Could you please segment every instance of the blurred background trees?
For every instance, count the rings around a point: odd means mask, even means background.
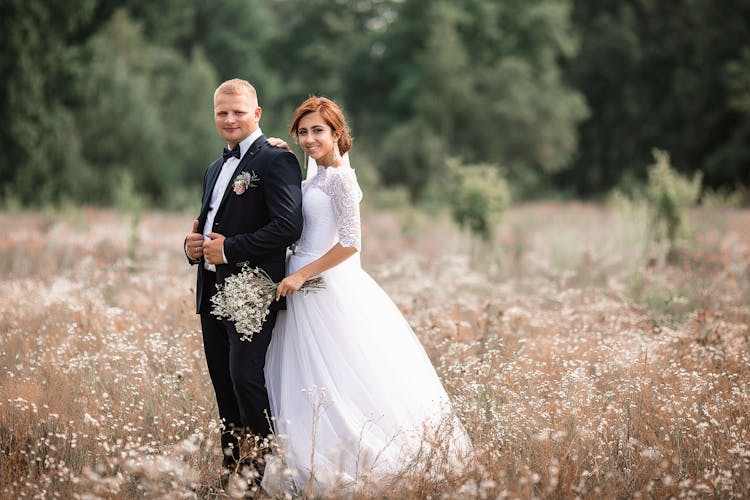
[[[573,22],[582,40],[579,55],[567,65],[566,74],[571,85],[584,93],[592,113],[579,129],[580,146],[577,157],[559,180],[567,185],[575,185],[578,194],[590,196],[612,187],[625,179],[644,179],[651,157],[651,147],[669,151],[673,162],[686,172],[703,171],[705,185],[715,188],[750,184],[750,110],[741,104],[750,94],[750,68],[747,57],[750,44],[750,2],[679,0],[671,2],[599,0],[574,0]]]
[[[221,80],[242,76],[256,84],[264,111],[262,126],[267,135],[285,137],[293,108],[310,94],[324,94],[340,102],[349,117],[355,138],[353,162],[374,168],[366,177],[384,185],[404,187],[413,201],[448,199],[440,194],[452,161],[467,165],[490,165],[508,181],[515,199],[552,196],[599,197],[616,187],[645,186],[653,148],[665,149],[684,176],[701,171],[705,188],[730,190],[750,186],[750,0],[676,0],[668,3],[649,0],[214,0],[73,0],[64,3],[41,0],[1,0],[0,5],[0,113],[0,196],[5,204],[46,205],[64,202],[112,204],[126,182],[151,205],[175,208],[196,203],[203,170],[222,148],[212,122],[212,91]]]

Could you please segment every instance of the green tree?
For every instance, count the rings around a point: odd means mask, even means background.
[[[377,108],[380,103],[370,94],[379,86],[376,80],[363,83],[363,75],[375,75],[369,65],[369,46],[383,12],[394,0],[352,0],[344,5],[338,0],[308,0],[303,9],[296,0],[275,0],[269,5],[280,25],[262,50],[267,53],[269,73],[273,75],[265,86],[274,110],[273,123],[278,123],[285,136],[294,108],[311,94],[323,95],[333,99],[342,106],[350,121],[356,140],[362,122],[361,107]]]
[[[53,204],[63,200],[111,203],[123,173],[130,175],[138,192],[152,202],[165,204],[182,190],[192,188],[199,183],[203,169],[221,147],[211,123],[211,95],[216,82],[214,70],[198,48],[186,56],[165,45],[154,45],[143,34],[139,25],[133,22],[125,10],[116,11],[111,1],[80,0],[65,5],[46,2],[19,2],[11,0],[0,4],[2,52],[0,67],[5,75],[0,100],[0,108],[5,118],[0,127],[0,141],[4,154],[0,164],[0,193],[28,204]]]
[[[90,172],[82,178],[88,181],[80,185],[79,199],[85,193],[96,193],[98,202],[112,202],[122,172],[129,173],[137,190],[152,202],[165,203],[175,191],[199,182],[201,173],[220,147],[211,119],[211,98],[216,82],[213,70],[198,50],[187,60],[172,49],[151,44],[144,38],[140,25],[133,22],[125,10],[119,10],[98,34],[90,39],[80,53],[81,64],[88,70],[79,77],[80,102],[76,112],[76,122],[83,141],[83,153]],[[104,118],[109,126],[100,126]]]
[[[435,135],[444,152],[465,158],[467,162],[497,162],[507,166],[512,181],[530,178],[540,179],[566,165],[576,150],[576,125],[587,113],[582,97],[563,83],[558,60],[574,56],[577,49],[576,41],[569,24],[569,3],[548,1],[491,3],[472,0],[426,3],[419,0],[406,0],[398,11],[398,20],[394,23],[418,23],[416,35],[394,26],[392,39],[386,39],[386,44],[404,52],[391,51],[384,65],[393,64],[402,71],[393,75],[398,81],[391,102],[406,109],[406,120],[416,120],[429,128],[426,133]],[[414,155],[404,152],[404,161],[381,164],[384,180],[388,183],[398,183],[403,171],[414,167],[406,162]],[[436,165],[430,175],[423,176],[423,187],[442,170]],[[428,8],[421,18],[411,18],[418,6]],[[404,149],[423,147],[413,141],[399,146]],[[533,182],[529,189],[538,187]],[[386,135],[385,142],[393,137]]]
[[[742,92],[743,64],[747,63],[742,48],[750,46],[750,2],[678,0],[671,2],[608,0],[574,0],[573,22],[583,41],[579,57],[568,61],[566,75],[571,83],[585,95],[591,109],[591,117],[580,126],[580,152],[568,169],[559,176],[558,180],[573,186],[583,195],[597,195],[629,177],[644,181],[652,147],[667,149],[683,172],[703,171],[705,183],[710,187],[750,184],[750,120],[747,111],[735,105]]]
[[[414,115],[409,119],[391,126],[383,141],[382,154],[379,158],[383,180],[389,184],[400,184],[405,186],[413,200],[418,198],[430,181],[445,171],[445,155],[458,140],[458,129],[467,126],[467,117],[473,90],[469,59],[456,27],[461,18],[461,13],[455,6],[441,2],[434,5],[425,15],[424,22],[429,27],[425,34],[424,50],[415,52],[412,56],[418,73],[410,77],[417,84],[410,90],[411,100],[408,104]]]
[[[708,158],[704,167],[713,185],[720,185],[731,188],[736,188],[738,184],[746,187],[750,186],[750,40],[746,40],[746,44],[737,55],[724,65],[723,81],[726,86],[729,112],[734,119],[734,125],[729,132],[726,143],[721,150]]]
[[[65,4],[40,0],[4,0],[0,5],[0,71],[3,81],[0,90],[0,113],[4,119],[0,123],[0,196],[17,198],[22,203],[54,203],[66,197],[75,184],[82,161],[80,150],[81,141],[74,126],[73,116],[67,106],[76,66],[70,47],[71,41],[89,20],[95,5],[94,0],[74,0]]]

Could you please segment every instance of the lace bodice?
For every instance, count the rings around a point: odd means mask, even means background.
[[[347,166],[327,167],[318,166],[316,175],[302,183],[304,224],[302,235],[297,245],[297,251],[318,256],[326,252],[337,242],[346,247],[353,247],[361,251],[361,233],[359,203],[362,197],[362,193],[359,187],[354,170]]]

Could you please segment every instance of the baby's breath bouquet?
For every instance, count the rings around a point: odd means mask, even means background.
[[[227,277],[222,284],[217,284],[217,291],[211,299],[213,306],[211,312],[215,317],[228,319],[235,323],[236,330],[242,335],[241,340],[251,341],[254,334],[260,331],[269,313],[270,305],[275,298],[276,291],[278,284],[273,281],[264,270],[257,267],[252,267],[247,263],[242,263],[240,272]],[[323,281],[321,277],[315,277],[304,282],[298,292],[306,293],[323,288]]]

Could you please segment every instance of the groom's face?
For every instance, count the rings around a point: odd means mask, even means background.
[[[235,94],[220,94],[216,95],[214,100],[215,122],[217,130],[230,147],[233,147],[247,137],[257,129],[262,111],[257,103],[257,99],[245,93]]]

